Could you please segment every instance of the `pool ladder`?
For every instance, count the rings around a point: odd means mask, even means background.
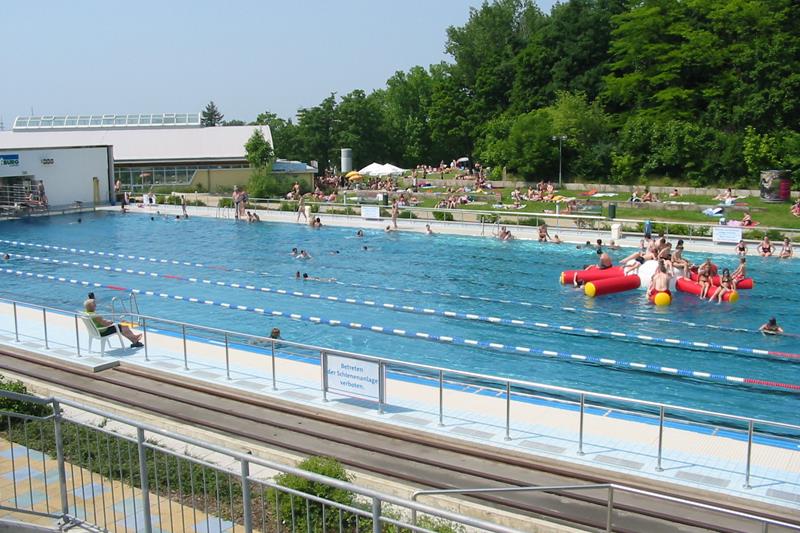
[[[129,292],[127,300],[127,307],[125,300],[116,296],[111,298],[111,310],[112,316],[117,317],[117,316],[121,317],[128,316],[131,322],[135,322],[137,325],[141,325],[140,315],[137,298],[135,292]],[[120,309],[117,313],[117,305],[119,305]]]

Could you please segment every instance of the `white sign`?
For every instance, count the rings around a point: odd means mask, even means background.
[[[380,206],[361,206],[361,217],[364,219],[380,219]]]
[[[332,355],[327,355],[328,390],[350,395],[379,399],[379,363],[352,358]]]
[[[738,243],[742,238],[742,228],[733,226],[714,226],[712,234],[712,240],[716,243]]]

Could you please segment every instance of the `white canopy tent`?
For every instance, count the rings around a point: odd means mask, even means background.
[[[374,162],[359,170],[360,175],[373,176],[385,176],[402,174],[404,170],[391,164],[382,164]]]

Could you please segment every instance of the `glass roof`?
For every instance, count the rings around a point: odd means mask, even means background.
[[[34,116],[20,116],[16,118],[13,127],[13,131],[32,130],[71,129],[91,129],[148,128],[201,127],[200,113],[159,113],[157,114],[115,114],[93,115],[56,115]]]

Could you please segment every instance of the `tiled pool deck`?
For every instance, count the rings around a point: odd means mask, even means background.
[[[752,451],[750,488],[745,488],[747,433],[667,419],[664,430],[662,471],[657,471],[658,418],[597,407],[586,407],[583,454],[578,453],[579,410],[575,404],[512,394],[510,439],[506,440],[506,391],[446,382],[443,397],[443,425],[439,426],[439,395],[438,382],[389,371],[386,386],[386,404],[383,415],[378,413],[376,402],[328,393],[328,402],[322,398],[320,365],[314,358],[282,353],[276,357],[277,390],[273,390],[269,352],[254,346],[231,345],[229,353],[231,378],[227,379],[223,343],[188,338],[187,349],[189,371],[185,370],[182,339],[173,333],[148,329],[148,362],[144,350],[121,349],[115,338],[103,361],[113,360],[265,395],[431,434],[459,439],[480,446],[490,446],[582,467],[684,486],[701,495],[704,491],[743,498],[791,509],[800,509],[800,441],[775,438],[757,432]],[[50,357],[90,365],[99,363],[99,353],[87,354],[85,332],[80,328],[82,357],[76,357],[74,318],[48,313],[49,350],[44,349],[41,311],[18,306],[20,343],[15,342],[11,304],[0,303],[0,343]]]
[[[8,508],[17,508],[40,513],[59,514],[60,502],[57,462],[54,458],[35,450],[0,439],[0,504],[6,509],[0,509],[0,520],[19,522],[46,527],[56,527],[59,520],[46,516],[36,516],[26,512],[14,511]],[[67,462],[65,468],[69,515],[112,531],[142,531],[144,520],[140,490],[127,484],[112,480]],[[150,511],[154,532],[220,533],[231,530],[232,523],[197,509],[184,506],[169,499],[150,494]]]

